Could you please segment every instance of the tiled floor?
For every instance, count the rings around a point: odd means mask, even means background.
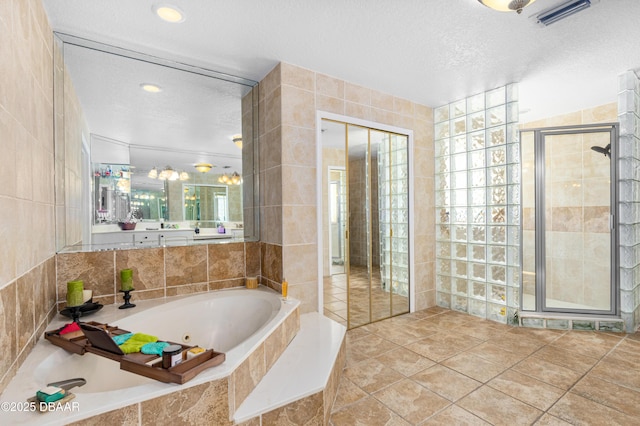
[[[393,318],[350,330],[347,335],[347,362],[335,401],[330,421],[332,425],[486,425],[564,425],[569,424],[592,425],[640,425],[640,333],[630,335],[583,331],[562,331],[512,327],[439,308],[430,309]]]
[[[358,326],[409,311],[408,298],[394,294],[390,297],[389,293],[381,288],[380,268],[374,265],[371,277],[371,289],[369,293],[369,275],[366,268],[352,265],[350,272],[350,291],[351,295],[349,308],[350,312],[350,327]],[[324,278],[324,314],[330,318],[346,326],[347,322],[347,285],[346,274],[339,274]]]

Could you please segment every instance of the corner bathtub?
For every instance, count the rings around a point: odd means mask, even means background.
[[[157,336],[161,339],[209,348],[226,354],[226,361],[218,366],[207,369],[184,385],[168,384],[121,370],[117,362],[89,353],[82,356],[70,353],[41,338],[0,397],[1,402],[20,403],[35,395],[37,390],[45,387],[49,383],[79,377],[86,379],[86,385],[69,390],[77,396],[71,402],[77,402],[75,412],[68,411],[43,413],[3,411],[0,415],[3,424],[64,424],[92,416],[193,386],[229,376],[287,317],[298,305],[297,301],[283,303],[277,293],[261,286],[258,290],[237,289],[223,290],[188,296],[136,302],[136,308],[125,310],[118,309],[118,305],[107,305],[99,312],[81,320],[108,323],[133,332],[141,332]],[[51,330],[61,326],[66,322],[59,314],[46,328]]]

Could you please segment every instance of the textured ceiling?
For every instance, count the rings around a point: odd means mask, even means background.
[[[476,0],[261,0],[210,1],[166,0],[185,11],[186,21],[180,24],[165,23],[151,13],[152,0],[43,0],[54,30],[134,49],[259,81],[280,61],[308,68],[433,107],[510,82],[520,82],[521,110],[529,110],[520,120],[526,121],[616,101],[618,74],[640,66],[640,0],[601,0],[583,12],[545,28],[537,25],[531,16],[556,4],[559,0],[538,0],[520,14],[495,12],[483,6]]]

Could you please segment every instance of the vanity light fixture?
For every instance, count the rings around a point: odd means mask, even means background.
[[[158,176],[158,172],[156,167],[154,167],[149,171],[148,176],[149,178],[156,179]]]
[[[242,179],[240,175],[236,172],[235,173],[235,170],[230,179],[232,184],[237,185],[241,184],[242,183]]]
[[[194,166],[196,170],[202,173],[206,173],[210,171],[212,169],[213,165],[208,163],[198,163],[194,165]]]
[[[232,138],[233,143],[239,148],[242,149],[243,145],[242,135],[238,134],[236,136],[235,134]]]
[[[482,4],[494,10],[507,12],[511,11],[515,11],[519,14],[522,12],[523,8],[535,2],[537,0],[477,0]]]
[[[161,87],[155,84],[151,83],[141,83],[140,86],[143,90],[149,93],[158,93],[162,91]]]
[[[158,175],[158,179],[174,181],[179,179],[180,177],[179,173],[171,168],[170,166],[166,166]]]
[[[189,179],[189,176],[187,172],[183,171],[182,170],[179,174],[179,180],[184,181]]]
[[[152,8],[155,14],[163,20],[170,23],[182,23],[185,19],[185,15],[180,9],[175,6],[167,4],[155,4]]]

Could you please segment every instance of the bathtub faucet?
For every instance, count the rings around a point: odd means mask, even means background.
[[[53,386],[61,388],[67,391],[75,387],[82,386],[86,384],[86,380],[83,378],[72,378],[74,379],[69,379],[56,382],[49,383],[47,386]]]

